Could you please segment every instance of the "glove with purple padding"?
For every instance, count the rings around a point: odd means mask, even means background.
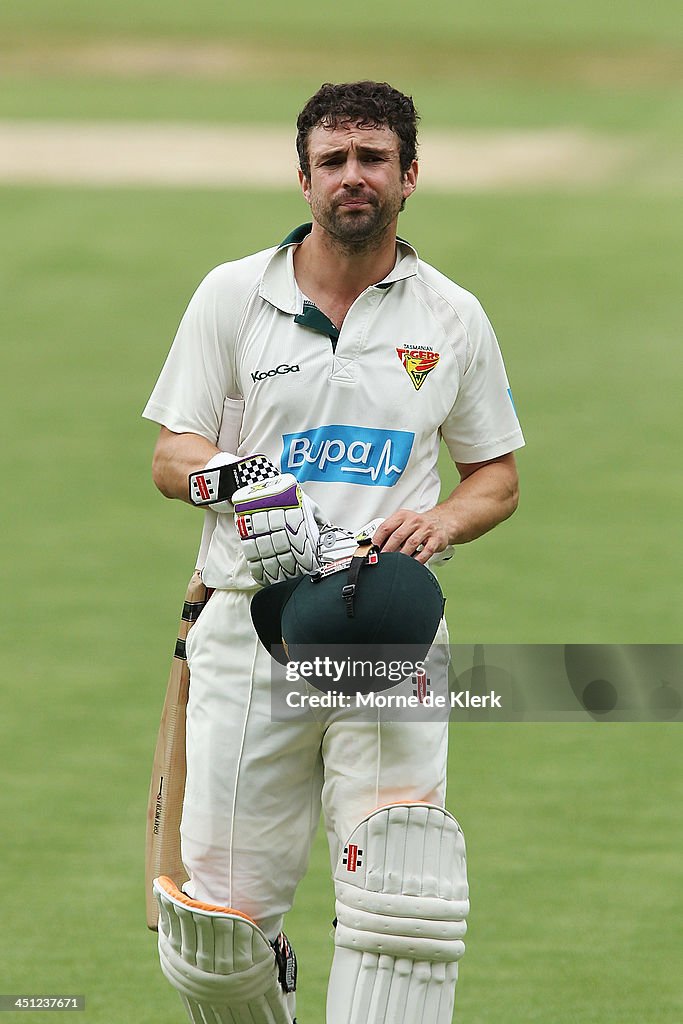
[[[370,540],[382,519],[374,520],[356,534],[332,525],[323,515],[320,508],[302,489],[293,475],[285,474],[240,489],[233,494],[236,527],[251,574],[255,581],[263,585],[268,585],[318,570],[324,566],[350,559],[360,543]]]
[[[309,572],[317,567],[317,549],[321,526],[326,525],[320,509],[303,491],[293,475],[284,474],[241,488],[233,494],[236,527],[251,574],[255,581],[263,585],[268,585]]]

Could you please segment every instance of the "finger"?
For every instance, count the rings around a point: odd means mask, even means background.
[[[382,542],[378,544],[382,552],[390,553],[400,550],[402,541],[398,540],[395,534],[392,533]]]
[[[398,528],[394,530],[382,547],[382,551],[386,552],[399,551],[405,554],[410,555],[414,554],[416,550],[425,540],[424,528],[416,529],[415,524],[407,523],[402,523]]]
[[[447,545],[441,541],[444,539],[438,534],[431,533],[424,530],[419,534],[415,534],[412,540],[418,540],[412,553],[414,558],[424,564],[434,555],[443,549]]]
[[[373,538],[373,543],[382,548],[397,529],[400,529],[404,522],[404,516],[400,513],[394,513],[383,522],[374,533]]]
[[[391,530],[386,528],[386,522],[375,531],[372,540],[373,544],[382,549],[383,549],[386,542],[391,533]]]
[[[415,533],[406,539],[400,549],[401,552],[412,557],[424,550],[425,542],[424,536],[420,533]]]
[[[382,547],[382,550],[386,552],[397,551],[407,554],[412,554],[422,541],[422,533],[415,530],[414,524],[402,523],[399,527],[394,530]]]

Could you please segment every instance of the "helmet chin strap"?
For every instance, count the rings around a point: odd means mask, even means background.
[[[363,565],[367,564],[372,565],[377,564],[379,557],[379,548],[368,539],[360,542],[352,558],[348,569],[347,582],[342,588],[341,595],[346,605],[347,617],[354,618],[354,600],[356,589],[359,583],[360,572]]]

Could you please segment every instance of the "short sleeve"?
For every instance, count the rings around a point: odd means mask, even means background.
[[[468,337],[467,359],[455,402],[440,431],[454,461],[466,464],[485,461],[499,457],[523,446],[525,442],[516,411],[501,352],[493,328],[478,302],[465,325]]]
[[[230,285],[229,265],[225,264],[211,271],[198,286],[183,316],[171,348],[156,384],[142,415],[177,433],[192,432],[200,435],[215,443],[219,433],[225,396],[237,395],[234,352],[241,306]]]

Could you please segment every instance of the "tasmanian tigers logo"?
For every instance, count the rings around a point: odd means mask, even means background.
[[[414,348],[396,348],[397,353],[416,390],[420,389],[428,374],[432,371],[439,361],[440,354],[430,349]]]

